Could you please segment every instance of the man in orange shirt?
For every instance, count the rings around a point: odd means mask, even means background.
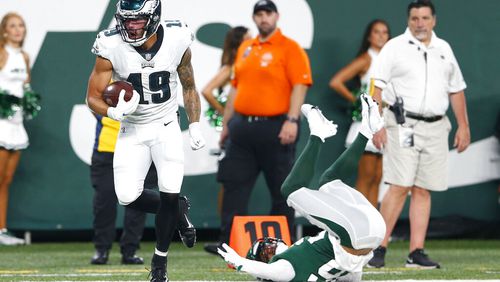
[[[226,147],[226,153],[219,165],[218,180],[225,186],[222,206],[220,244],[229,241],[232,220],[235,215],[245,215],[252,189],[259,174],[262,170],[271,195],[272,205],[270,215],[286,215],[290,227],[293,227],[294,215],[293,209],[287,206],[285,198],[280,194],[280,187],[293,166],[299,130],[300,108],[303,103],[308,87],[312,84],[310,64],[306,53],[295,41],[283,35],[277,25],[279,15],[276,5],[270,0],[260,0],[254,6],[253,19],[260,33],[256,38],[243,42],[239,47],[235,63],[233,87],[229,95],[224,114],[224,126],[221,135],[220,145]],[[206,245],[205,249],[209,252],[216,253],[216,245]]]

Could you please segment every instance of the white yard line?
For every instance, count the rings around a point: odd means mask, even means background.
[[[0,277],[84,277],[91,276],[89,277],[98,276],[121,276],[125,274],[133,276],[140,276],[146,274],[147,276],[147,271],[146,273],[142,272],[141,273],[137,272],[133,272],[127,273],[128,272],[112,273],[104,273],[101,272],[97,273],[84,273],[78,274],[72,273],[74,274],[67,273],[69,274],[24,274],[26,273],[20,274],[0,274]]]
[[[117,272],[111,271],[107,273],[103,272],[74,273],[72,274],[43,274],[31,273],[33,274],[25,273],[6,273],[0,274],[0,278],[15,277],[23,277],[30,278],[36,280],[22,280],[25,281],[37,281],[36,277],[62,277],[66,278],[75,277],[92,277],[103,276],[108,277],[121,275],[126,274],[132,276],[143,276],[146,274],[143,272]],[[500,282],[500,279],[496,280],[489,279],[491,280],[366,280],[366,282]],[[73,282],[73,280],[52,280],[55,282]],[[372,274],[387,274],[387,272],[373,272]],[[129,281],[146,281],[143,279],[138,280],[126,280]],[[189,280],[192,282],[206,282],[204,281],[199,281]],[[95,282],[101,282],[101,280],[92,280]],[[229,280],[224,280],[226,282]]]

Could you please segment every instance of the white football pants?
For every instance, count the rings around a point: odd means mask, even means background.
[[[175,193],[180,193],[184,171],[184,156],[181,131],[177,119],[177,115],[173,115],[160,121],[147,124],[135,124],[122,122],[119,135],[116,144],[113,163],[115,190],[119,203],[123,205],[131,204],[135,200],[142,194],[145,178],[152,162],[155,164],[158,176],[158,184],[160,192]]]
[[[341,245],[356,249],[375,248],[379,246],[385,236],[386,228],[385,222],[380,214],[361,193],[345,184],[340,180],[335,180],[325,184],[318,190],[314,190],[307,188],[301,188],[290,194],[287,200],[288,205],[292,207],[313,224],[325,230],[335,237],[340,239]]]

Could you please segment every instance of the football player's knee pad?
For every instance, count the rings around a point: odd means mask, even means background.
[[[180,193],[181,188],[182,184],[182,179],[181,179],[177,181],[172,181],[172,179],[168,180],[169,179],[159,179],[159,191],[165,193]]]
[[[369,248],[374,249],[378,247],[383,240],[386,232],[386,225],[382,216],[375,207],[368,203],[366,204],[356,204],[352,206],[351,214],[357,214],[357,216],[351,218],[351,228],[354,230],[350,232],[351,236],[352,244],[355,249],[360,249]]]
[[[160,192],[167,193],[179,193],[181,192],[182,180],[184,176],[184,171],[180,170],[179,169],[178,173],[170,173],[167,175],[162,175],[158,174],[158,187],[160,191]]]
[[[368,222],[370,223],[365,226],[368,228],[368,234],[362,238],[358,238],[356,245],[360,248],[370,248],[375,249],[380,245],[384,238],[386,233],[386,225],[384,220],[381,214],[374,208],[368,212]]]
[[[118,201],[120,205],[127,205],[133,202],[140,196],[141,192],[139,189],[132,189],[128,188],[126,189],[115,189],[116,194]]]

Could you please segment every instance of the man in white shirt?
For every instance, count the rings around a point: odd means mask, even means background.
[[[407,195],[411,191],[411,200],[409,213],[411,234],[409,249],[410,253],[405,267],[430,268],[440,268],[439,263],[430,260],[423,250],[430,214],[431,200],[429,191],[443,191],[447,189],[448,137],[451,126],[446,114],[450,101],[458,126],[454,141],[454,145],[460,153],[467,148],[470,142],[470,136],[464,92],[466,85],[452,50],[447,42],[437,37],[433,30],[436,23],[435,9],[430,0],[413,0],[408,7],[408,27],[405,33],[391,40],[384,46],[375,62],[374,82],[375,86],[374,97],[379,103],[382,99],[390,106],[385,112],[385,127],[374,135],[373,141],[376,146],[384,149],[384,180],[391,185],[381,204],[380,211],[386,222],[387,232],[381,246],[374,251],[374,257],[367,265],[373,267],[383,267],[386,250],[391,233],[404,205]]]

